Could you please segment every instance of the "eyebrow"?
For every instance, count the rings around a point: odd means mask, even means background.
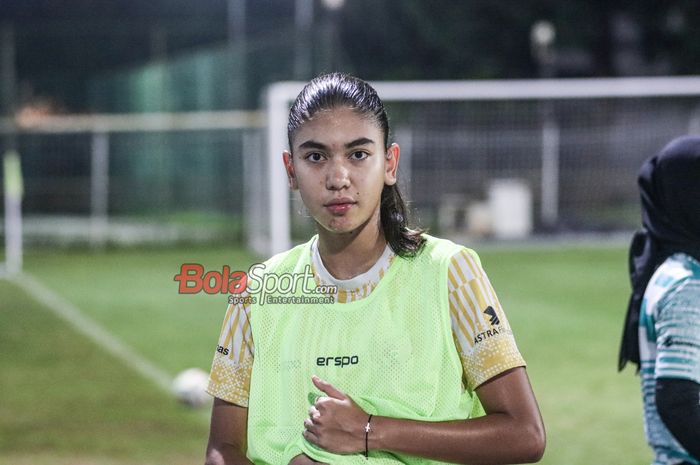
[[[363,145],[375,144],[374,141],[366,137],[361,137],[345,144],[345,148],[350,148]],[[306,149],[319,149],[323,150],[328,148],[326,145],[313,140],[309,140],[299,145],[299,148]]]

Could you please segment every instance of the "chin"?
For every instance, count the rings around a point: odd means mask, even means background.
[[[328,226],[323,228],[330,233],[339,234],[351,234],[357,230],[357,228],[355,227],[336,227]]]
[[[353,234],[358,232],[361,230],[371,222],[372,216],[364,220],[358,219],[356,215],[351,216],[347,215],[348,216],[328,216],[321,218],[321,221],[315,218],[318,227],[330,233],[337,234]]]
[[[345,221],[339,222],[332,220],[330,222],[322,223],[317,221],[318,225],[325,230],[330,233],[337,234],[351,234],[356,231],[359,225],[353,224]]]

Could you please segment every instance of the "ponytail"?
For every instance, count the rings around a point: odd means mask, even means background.
[[[414,256],[418,254],[424,245],[426,239],[422,236],[423,230],[413,230],[407,227],[407,208],[399,190],[398,185],[385,185],[381,194],[380,219],[381,227],[383,233],[389,245],[395,254],[405,258]]]

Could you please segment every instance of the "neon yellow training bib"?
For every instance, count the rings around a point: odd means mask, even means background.
[[[311,375],[316,374],[348,395],[369,414],[426,421],[447,421],[484,415],[476,394],[463,389],[461,363],[453,339],[448,298],[448,267],[452,256],[463,248],[451,242],[425,235],[427,242],[420,255],[411,259],[395,258],[389,269],[368,297],[349,303],[319,304],[294,303],[285,305],[259,301],[252,305],[250,322],[255,348],[250,390],[248,418],[248,457],[256,464],[286,465],[294,456],[304,453],[316,460],[332,464],[367,464],[363,453],[344,455],[330,453],[311,444],[302,437],[304,419],[308,417],[308,408],[318,395],[324,395],[312,384]],[[310,241],[266,261],[265,273],[303,273],[310,261]],[[440,462],[373,449],[369,454],[369,462],[376,464],[435,464]],[[298,290],[286,295],[318,297]]]

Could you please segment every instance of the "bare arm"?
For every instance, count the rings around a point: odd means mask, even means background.
[[[524,368],[516,368],[487,382],[477,389],[477,394],[487,412],[486,416],[469,420],[433,423],[380,417],[372,420],[372,432],[370,436],[370,448],[382,449],[456,463],[488,464],[536,462],[543,456],[545,445],[545,433],[543,423]]]
[[[486,411],[486,416],[474,419],[439,422],[416,421],[378,416],[372,418],[369,436],[369,448],[385,450],[449,462],[469,464],[498,464],[536,462],[543,456],[545,445],[545,431],[537,404],[524,368],[515,368],[484,383],[476,391]],[[322,397],[311,411],[312,418],[305,421],[306,431],[304,435],[309,441],[332,452],[346,453],[364,451],[364,427],[368,417],[351,399],[328,385],[331,389],[321,389],[332,397]]]
[[[247,415],[248,409],[225,401],[219,398],[215,398],[212,410],[209,441],[207,447],[205,465],[253,465],[246,456]]]

